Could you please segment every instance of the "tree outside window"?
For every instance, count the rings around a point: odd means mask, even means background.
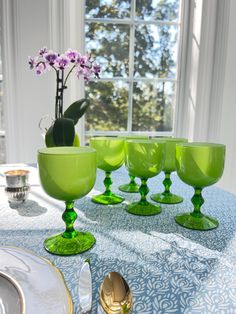
[[[100,81],[90,83],[86,88],[86,95],[91,101],[89,109],[87,110],[85,126],[87,135],[102,134],[114,134],[118,132],[130,132],[160,134],[164,132],[172,134],[174,129],[174,119],[178,74],[178,57],[180,30],[180,0],[86,0],[85,47],[102,67],[103,71]]]

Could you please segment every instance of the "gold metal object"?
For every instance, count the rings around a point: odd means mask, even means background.
[[[123,277],[119,273],[115,272],[110,272],[105,278],[100,288],[100,302],[104,311],[108,314],[127,314],[131,313],[133,301],[132,300],[132,294],[130,289],[127,283]]]

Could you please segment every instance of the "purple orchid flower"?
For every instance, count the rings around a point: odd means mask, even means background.
[[[47,52],[44,56],[44,57],[46,61],[47,62],[48,62],[50,66],[53,66],[55,63],[58,57],[58,54],[50,50],[50,51]]]
[[[45,63],[43,62],[41,62],[37,64],[35,68],[36,70],[36,74],[39,75],[43,74],[46,70],[46,68],[47,68]]]
[[[65,53],[66,57],[69,57],[67,58],[71,61],[69,62],[75,63],[78,57],[80,57],[80,55],[76,50],[68,49]]]
[[[89,55],[85,55],[83,56],[79,56],[77,59],[77,64],[81,67],[89,66],[90,61],[90,57]]]
[[[37,63],[37,57],[33,58],[29,56],[28,59],[28,63],[30,67],[30,69],[34,69]]]
[[[39,54],[40,56],[44,56],[44,54],[46,54],[48,52],[46,47],[44,47],[39,50]]]
[[[94,62],[92,69],[93,74],[94,72],[95,77],[99,78],[99,77],[101,70],[101,66],[95,63]]]
[[[56,60],[56,61],[55,65],[58,69],[63,70],[67,67],[68,67],[70,60],[68,57],[61,55],[63,56],[59,56]]]

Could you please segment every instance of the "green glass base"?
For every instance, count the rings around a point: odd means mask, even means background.
[[[126,208],[126,211],[131,214],[143,216],[150,216],[155,215],[161,213],[161,208],[159,205],[155,205],[148,202],[143,203],[139,202],[129,204]]]
[[[93,195],[92,200],[93,202],[105,205],[109,205],[116,204],[120,203],[124,201],[124,198],[121,197],[117,195],[113,194],[109,195],[102,194],[94,196]]]
[[[93,247],[94,243],[95,245],[96,240],[92,234],[88,232],[81,232],[75,231],[75,237],[71,238],[66,238],[62,235],[64,233],[55,235],[49,238],[44,241],[44,246],[47,251],[53,254],[58,255],[64,256],[69,255],[75,255],[86,251]]]
[[[151,194],[151,199],[157,202],[161,203],[170,204],[174,204],[181,203],[183,200],[183,198],[177,195],[171,193],[167,193],[163,192],[165,193],[160,193],[152,195]]]
[[[210,230],[218,227],[219,224],[217,220],[211,217],[203,215],[200,216],[202,217],[196,217],[191,214],[193,213],[185,213],[183,214],[178,215],[175,217],[175,221],[182,226],[183,226],[190,229],[199,230]]]
[[[130,184],[126,184],[119,186],[119,190],[123,192],[132,193],[138,193],[139,191],[139,185],[135,183],[128,183]]]

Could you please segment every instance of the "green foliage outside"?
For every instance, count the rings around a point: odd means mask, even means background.
[[[163,24],[139,24],[135,26],[135,39],[133,76],[136,80],[131,87],[129,80],[129,48],[130,32],[129,25],[123,24],[91,23],[86,24],[86,50],[91,52],[103,69],[102,78],[107,79],[114,77],[121,77],[120,81],[108,81],[90,82],[86,87],[86,98],[90,99],[90,106],[86,113],[86,131],[127,131],[127,125],[129,90],[133,89],[132,131],[171,131],[173,122],[173,110],[175,91],[175,83],[167,79],[176,79],[176,64],[177,46],[178,26]],[[136,18],[144,20],[178,21],[179,0],[136,0]],[[130,18],[130,0],[86,0],[86,17],[93,18]],[[164,81],[157,81],[152,78],[166,79]],[[140,81],[139,78],[147,78],[151,80]]]

